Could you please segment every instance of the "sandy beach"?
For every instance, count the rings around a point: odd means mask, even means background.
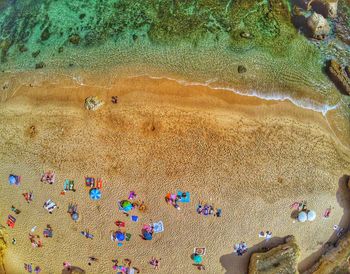
[[[343,213],[336,196],[339,178],[350,173],[350,150],[339,143],[323,114],[296,107],[289,102],[267,101],[201,86],[185,86],[171,80],[142,77],[116,78],[109,89],[75,84],[69,79],[63,77],[58,81],[20,87],[11,98],[0,104],[0,189],[2,196],[0,204],[1,224],[5,224],[12,205],[21,210],[14,229],[7,228],[9,243],[4,259],[6,273],[24,273],[23,263],[32,263],[41,267],[43,273],[62,273],[64,260],[91,273],[114,273],[111,260],[127,258],[143,273],[196,273],[191,256],[194,247],[207,247],[203,262],[207,273],[246,274],[249,256],[237,257],[233,255],[233,245],[244,240],[250,248],[263,240],[257,236],[260,231],[271,230],[274,237],[295,236],[304,260],[320,248],[333,232],[333,224],[339,224]],[[134,212],[140,217],[139,222],[132,222],[117,209],[117,201],[127,198],[132,189],[146,203],[148,210],[144,213]],[[306,199],[309,207],[317,212],[315,222],[292,223],[290,203]],[[91,201],[83,182],[85,176],[100,177],[105,181],[102,191],[102,200]],[[165,203],[164,195],[177,190],[190,191],[191,203],[182,205],[179,211]],[[115,229],[115,220],[125,221],[127,231],[132,234],[131,240],[120,247],[110,240],[110,231]],[[163,220],[165,231],[156,235],[152,241],[145,241],[139,237],[142,225],[151,221]],[[54,238],[43,239],[43,248],[32,248],[28,236],[31,228],[37,226],[36,233],[40,235],[48,223],[54,229]],[[211,203],[222,210],[222,218],[198,215],[195,209],[199,201]],[[105,101],[105,105],[96,112],[84,110],[84,99],[95,94]],[[66,212],[69,202],[77,203],[81,219],[75,224]],[[41,173],[48,170],[56,171],[56,184],[50,185],[40,182]],[[47,199],[53,199],[59,207],[51,216],[42,206]],[[65,179],[75,180],[76,192],[61,193]],[[9,173],[23,176],[21,185],[17,187],[7,184]],[[153,255],[161,260],[161,267],[157,272],[147,263]],[[34,194],[34,201],[28,205],[21,194],[31,190]],[[79,233],[86,228],[95,236],[93,240],[86,239]],[[329,205],[334,208],[329,219],[322,219],[322,214]],[[88,256],[96,256],[100,261],[88,265]],[[118,104],[111,104],[111,96],[119,96]],[[16,238],[17,244],[11,245],[11,238]]]

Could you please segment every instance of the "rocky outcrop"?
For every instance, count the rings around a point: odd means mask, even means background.
[[[350,79],[348,76],[346,71],[342,67],[336,60],[332,59],[327,64],[327,72],[332,81],[333,81],[338,88],[339,90],[348,95],[350,95]]]
[[[285,243],[276,247],[272,249],[267,252],[261,253],[255,253],[251,256],[249,266],[249,274],[293,274],[298,273],[297,267],[297,263],[299,259],[300,255],[300,250],[293,236],[287,236],[285,242]]]
[[[96,96],[90,96],[85,99],[85,108],[88,110],[92,110],[94,111],[101,107],[101,106],[105,103]]]
[[[3,261],[3,258],[7,248],[7,245],[5,239],[5,233],[3,228],[0,228],[0,273],[6,273]]]
[[[322,14],[324,17],[335,18],[337,17],[338,5],[338,0],[313,0],[308,3],[308,8],[309,10],[313,10],[318,13]]]
[[[319,40],[326,38],[330,31],[330,27],[328,22],[322,15],[315,12],[313,12],[312,15],[307,18],[307,26],[309,30],[312,37]]]

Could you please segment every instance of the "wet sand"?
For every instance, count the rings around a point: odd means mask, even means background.
[[[151,256],[162,257],[159,273],[194,273],[198,271],[192,265],[191,255],[195,246],[203,246],[208,249],[203,261],[208,273],[246,273],[246,259],[229,261],[224,257],[232,253],[234,244],[242,240],[250,246],[259,244],[258,231],[271,230],[276,237],[295,235],[304,259],[320,248],[333,232],[332,226],[339,223],[344,210],[338,205],[336,194],[339,178],[350,171],[350,151],[340,145],[322,114],[296,107],[288,102],[271,102],[199,86],[183,86],[173,81],[150,79],[146,77],[116,79],[110,88],[77,85],[63,78],[55,84],[46,83],[18,89],[13,97],[0,105],[0,190],[3,196],[0,206],[4,225],[12,204],[21,210],[14,229],[8,229],[9,238],[16,237],[17,245],[10,245],[4,259],[7,273],[24,273],[23,263],[39,264],[45,273],[61,273],[63,260],[92,273],[113,273],[111,259],[129,258],[144,273],[154,273],[148,262]],[[134,223],[117,210],[117,200],[127,198],[129,190],[134,190],[146,203],[149,211],[139,215],[141,221]],[[311,223],[293,223],[289,206],[293,201],[307,200],[309,208],[317,212],[317,220]],[[178,189],[192,192],[192,203],[182,205],[179,212],[165,203],[163,196]],[[101,201],[91,201],[84,185],[84,176],[102,177],[105,181]],[[142,224],[151,220],[164,222],[165,232],[155,235],[154,241],[143,241],[139,236]],[[115,220],[126,221],[126,230],[132,234],[132,239],[121,247],[110,241],[110,230],[116,229]],[[41,234],[47,223],[55,230],[53,239],[43,239],[44,247],[33,249],[28,238],[31,227],[38,226],[36,233]],[[198,201],[211,203],[224,211],[221,218],[199,216],[194,209]],[[97,95],[107,103],[95,113],[85,110],[83,104],[86,96]],[[48,185],[40,182],[41,171],[51,169],[57,173],[56,184]],[[69,202],[76,202],[81,216],[79,223],[74,223],[66,212]],[[6,179],[11,172],[23,176],[23,183],[18,187],[10,186]],[[60,195],[66,178],[75,180],[77,191]],[[60,206],[51,216],[42,207],[44,201],[50,198]],[[28,205],[21,194],[32,189],[36,198]],[[323,211],[330,206],[335,207],[328,221],[321,218]],[[87,228],[96,237],[92,240],[86,239],[78,232]],[[99,262],[88,266],[88,256],[99,257]],[[109,101],[114,94],[120,98],[116,106]],[[33,125],[36,131],[29,131]]]

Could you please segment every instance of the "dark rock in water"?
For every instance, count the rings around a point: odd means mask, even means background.
[[[11,41],[7,39],[5,40],[0,41],[1,55],[1,62],[5,62],[7,59],[7,55],[8,51],[12,44],[12,41]]]
[[[35,65],[35,69],[40,69],[45,67],[45,63],[44,62],[40,62]]]
[[[247,32],[241,32],[240,35],[242,38],[250,39],[254,37],[249,33]]]
[[[40,50],[38,50],[34,52],[33,51],[32,55],[35,59],[40,53]]]
[[[27,51],[28,49],[25,45],[21,44],[23,45],[19,45],[19,51],[22,52],[22,53]]]
[[[349,73],[349,69],[345,70],[343,70],[343,69],[339,63],[333,59],[327,62],[327,72],[331,80],[332,80],[339,90],[345,94],[350,96],[350,82]]]
[[[41,34],[41,41],[45,41],[48,40],[51,34],[49,30],[49,27],[46,27]]]
[[[58,52],[61,53],[65,50],[64,49],[63,47],[59,47]]]
[[[83,13],[79,15],[79,19],[81,20],[85,18],[86,14]]]
[[[73,63],[69,63],[69,67],[73,67],[75,65]]]
[[[350,78],[350,67],[348,66],[345,67],[345,71],[347,74],[348,78]]]
[[[69,37],[69,42],[75,45],[79,44],[80,40],[80,36],[78,34],[74,34]]]
[[[136,41],[138,38],[139,37],[135,34],[133,34],[132,37],[133,41]]]
[[[239,65],[238,68],[238,73],[245,73],[247,71],[246,67],[242,66],[244,65]]]

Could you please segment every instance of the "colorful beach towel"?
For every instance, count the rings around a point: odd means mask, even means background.
[[[85,186],[87,187],[91,187],[92,189],[95,185],[95,179],[92,177],[85,177]]]
[[[203,255],[201,256],[205,255],[206,251],[206,248],[202,247],[195,247],[194,250],[194,254],[199,255]]]
[[[153,223],[154,233],[160,233],[164,231],[164,226],[162,221],[158,221],[160,222]]]
[[[179,191],[178,190],[177,195],[180,199],[179,202],[185,203],[189,203],[190,201],[190,194],[189,192],[185,192]]]
[[[12,228],[14,228],[16,222],[16,218],[14,216],[10,215],[8,215],[7,225]]]

